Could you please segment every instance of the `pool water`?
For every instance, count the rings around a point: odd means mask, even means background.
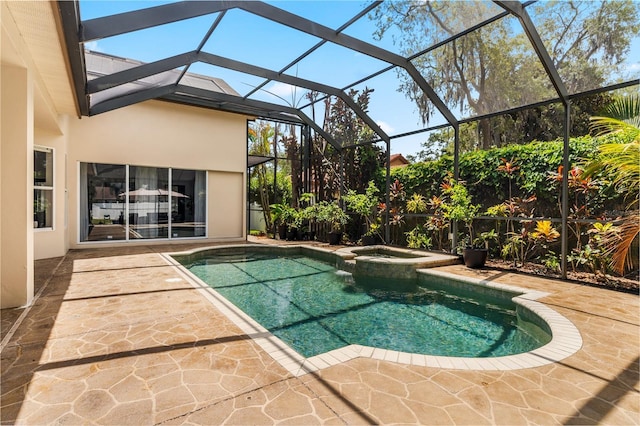
[[[303,356],[309,357],[352,344],[356,344],[398,351],[430,355],[469,357],[493,357],[527,352],[541,346],[550,340],[550,336],[528,323],[527,327],[519,327],[514,304],[509,301],[498,304],[486,304],[470,298],[448,294],[441,290],[430,289],[416,281],[354,281],[351,275],[319,260],[301,256],[272,256],[264,254],[227,254],[215,255],[184,265],[195,275]]]

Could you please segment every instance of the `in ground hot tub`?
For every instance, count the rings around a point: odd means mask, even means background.
[[[344,248],[336,251],[345,259],[345,265],[355,277],[397,278],[404,279],[415,279],[417,275],[417,269],[441,266],[460,263],[460,257],[439,253],[434,253],[417,250],[377,245],[379,246],[353,247]]]

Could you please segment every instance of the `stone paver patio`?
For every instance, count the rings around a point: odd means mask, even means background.
[[[582,336],[583,348],[561,362],[540,367],[508,371],[455,370],[402,364],[367,358],[358,358],[299,377],[293,376],[218,310],[172,266],[168,265],[159,253],[189,249],[198,245],[146,246],[69,251],[65,257],[36,262],[36,290],[42,292],[30,309],[2,310],[1,397],[1,424],[391,424],[640,424],[640,305],[638,296],[565,282],[490,270],[469,270],[458,264],[438,269],[551,293],[540,301],[575,323]]]

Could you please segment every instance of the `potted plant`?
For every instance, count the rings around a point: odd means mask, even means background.
[[[368,226],[368,229],[362,237],[361,240],[362,245],[374,245],[378,243],[382,239],[380,235],[380,231],[381,227],[379,223],[373,223]]]
[[[373,181],[369,181],[365,194],[358,194],[353,190],[349,190],[343,197],[348,209],[359,215],[364,220],[365,230],[361,240],[363,245],[370,245],[375,244],[378,237],[380,227],[378,223],[378,202],[377,195],[379,192]]]
[[[315,240],[315,225],[318,215],[318,210],[317,206],[314,202],[314,195],[311,193],[302,193],[299,200],[300,205],[298,230],[301,235],[299,235],[302,239],[311,241]]]
[[[329,239],[329,243],[333,245],[339,244],[342,239],[343,229],[344,225],[348,222],[349,217],[336,202],[322,202],[318,204],[318,221],[326,223],[330,226]]]
[[[478,241],[474,239],[473,224],[473,220],[480,210],[480,205],[473,204],[469,193],[463,181],[450,180],[443,185],[444,199],[442,206],[444,217],[452,221],[465,224],[467,235],[463,240],[464,244],[462,253],[465,265],[470,268],[478,268],[483,267],[486,261],[488,250],[486,247],[475,247],[474,242]]]
[[[286,211],[293,208],[285,204],[278,203],[270,205],[270,209],[273,223],[276,228],[278,233],[279,239],[283,240],[286,239],[287,227],[285,220],[289,213]]]
[[[301,224],[301,216],[300,211],[294,208],[290,207],[285,210],[283,219],[286,226],[286,239],[290,241],[297,240],[298,238],[298,230]]]
[[[316,231],[314,225],[318,220],[319,210],[317,204],[313,204],[308,206],[301,211],[300,214],[303,221],[306,225],[306,229],[305,233],[304,238],[310,241],[315,240]]]

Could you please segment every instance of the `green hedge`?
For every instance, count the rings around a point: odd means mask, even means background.
[[[558,204],[559,184],[549,179],[549,175],[557,172],[563,158],[563,140],[547,142],[534,142],[524,145],[512,145],[488,150],[471,152],[460,155],[460,178],[466,182],[475,203],[479,203],[485,208],[501,203],[509,198],[509,179],[507,173],[497,170],[503,163],[502,159],[513,162],[520,168],[512,175],[512,196],[525,198],[536,194],[535,212],[536,216],[559,217]],[[392,170],[392,181],[397,179],[403,184],[408,198],[415,192],[427,197],[440,194],[440,185],[447,173],[453,173],[453,156],[444,156],[437,160],[413,164]],[[606,176],[595,176],[601,183],[599,190],[589,194],[589,206],[591,215],[599,215],[606,211],[621,209],[624,204],[622,194],[617,193],[611,185],[606,182]],[[572,138],[569,143],[570,151],[569,159],[572,166],[583,164],[596,156],[598,146],[602,143],[615,141],[616,137],[598,138],[584,136],[577,138]]]

